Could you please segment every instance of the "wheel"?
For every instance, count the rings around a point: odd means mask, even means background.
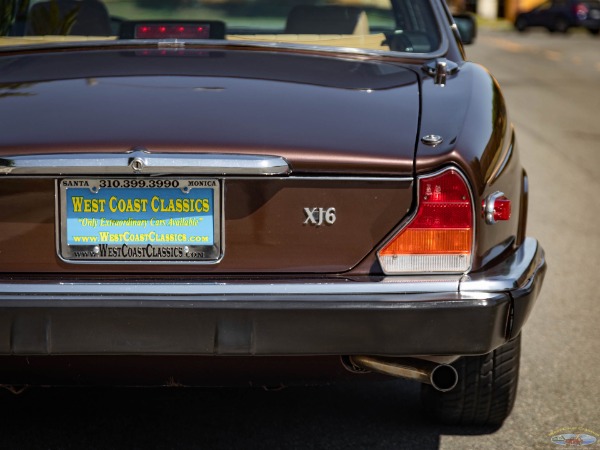
[[[425,410],[432,418],[439,422],[450,425],[499,426],[509,416],[515,401],[518,381],[520,354],[520,335],[487,355],[463,357],[452,364],[459,374],[459,380],[457,386],[449,392],[441,392],[426,384],[422,385],[421,394],[422,403]]]
[[[521,17],[518,17],[515,22],[515,28],[520,32],[525,32],[527,28],[527,23],[525,19]]]
[[[589,33],[590,33],[595,36],[598,36],[600,33],[600,29],[594,28],[596,29],[588,29]]]
[[[567,20],[566,19],[562,17],[557,17],[553,25],[553,31],[564,34],[568,32],[569,29],[569,25]]]

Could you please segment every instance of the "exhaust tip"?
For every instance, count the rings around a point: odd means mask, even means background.
[[[369,356],[362,355],[358,356],[341,357],[342,363],[346,369],[354,373],[363,373],[372,371],[396,377],[411,379],[424,383],[429,384],[438,391],[445,392],[450,391],[455,388],[458,382],[458,374],[455,368],[448,364],[441,364],[426,360],[422,360],[411,358],[390,358],[375,356]]]
[[[441,364],[436,366],[432,371],[430,377],[431,385],[437,390],[442,392],[446,392],[450,391],[455,388],[458,382],[458,374],[456,370],[453,366],[445,364]]]

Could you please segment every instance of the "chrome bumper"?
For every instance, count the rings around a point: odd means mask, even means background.
[[[518,334],[534,303],[541,286],[546,267],[543,250],[534,239],[527,239],[517,251],[500,264],[482,273],[461,277],[388,277],[377,279],[319,279],[236,281],[213,283],[166,282],[108,283],[24,282],[0,282],[0,354],[9,355],[335,355],[343,354],[416,355],[459,355],[487,353]]]

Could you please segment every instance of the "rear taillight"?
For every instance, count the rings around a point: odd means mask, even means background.
[[[471,194],[465,179],[457,170],[449,169],[432,176],[419,178],[418,187],[418,205],[417,212],[407,225],[377,253],[385,274],[441,272],[446,273],[461,273],[470,269],[473,244],[473,206]]]
[[[579,3],[575,5],[575,13],[578,18],[578,19],[582,20],[586,19],[589,12],[589,11],[588,7],[584,4]]]

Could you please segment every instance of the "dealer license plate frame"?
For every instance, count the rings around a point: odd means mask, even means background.
[[[58,257],[65,262],[75,264],[216,264],[222,260],[224,252],[223,191],[223,181],[215,178],[182,177],[120,178],[116,177],[78,177],[56,179],[56,246]],[[110,192],[126,194],[128,190],[143,196],[136,196],[138,203],[131,202],[132,211],[123,211],[131,219],[137,217],[134,222],[139,228],[142,220],[149,220],[142,232],[129,234],[135,237],[146,237],[146,241],[97,241],[90,243],[75,243],[73,233],[69,233],[78,214],[87,215],[87,220],[100,219],[99,214],[106,213],[105,220],[120,220],[125,227],[132,224],[121,217],[109,217],[122,211],[118,211],[118,197],[112,204],[117,210],[114,214],[109,208]],[[206,236],[195,236],[195,238],[208,237],[208,241],[196,243],[190,241],[190,233],[173,233],[177,239],[185,234],[187,241],[169,239],[158,241],[156,237],[172,239],[171,233],[160,231],[158,226],[149,225],[154,206],[158,207],[158,220],[164,220],[167,213],[174,221],[172,226],[187,230],[193,229]],[[82,205],[77,212],[72,197],[79,193],[86,200],[92,199],[105,200],[102,212],[98,202],[86,204],[88,211]],[[123,237],[124,231],[111,226],[111,221],[105,230]],[[205,198],[209,199],[209,210],[199,213]],[[186,207],[177,203],[177,199],[188,199]],[[168,211],[170,204],[182,211]],[[151,231],[155,233],[153,242],[149,236]],[[154,196],[159,196],[158,201],[151,202]],[[167,198],[163,204],[159,203],[163,197]],[[196,223],[190,219],[200,219]],[[143,207],[142,199],[147,201]],[[190,208],[195,211],[183,211]],[[180,216],[187,214],[188,218]]]

